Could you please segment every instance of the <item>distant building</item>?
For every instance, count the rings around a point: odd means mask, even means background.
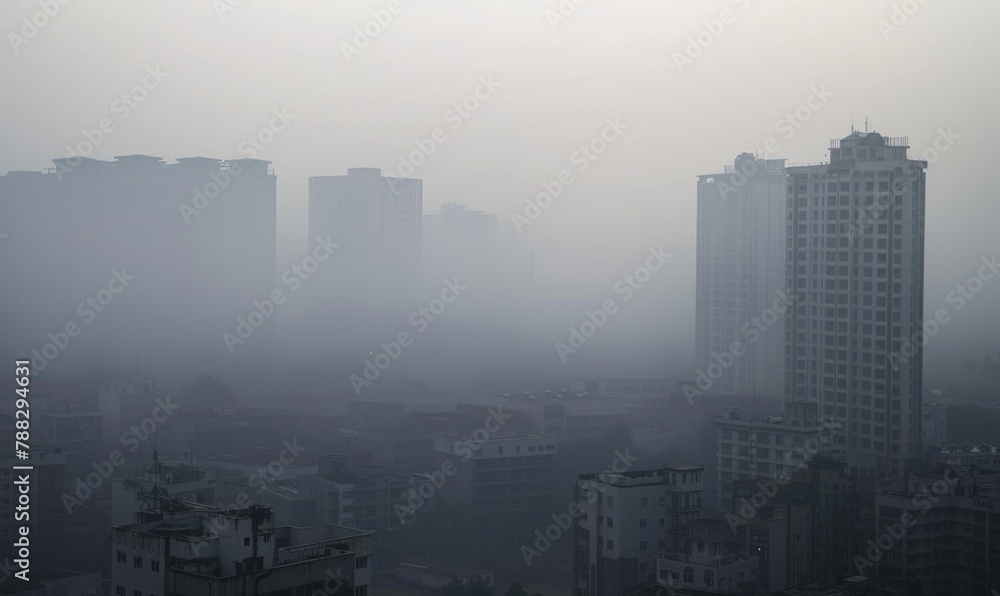
[[[274,526],[271,509],[255,506],[245,509],[214,509],[174,501],[159,510],[141,513],[139,523],[114,527],[112,539],[112,585],[115,595],[199,595],[238,596],[256,594],[311,594],[315,593],[352,595],[367,594],[371,579],[369,533],[341,526],[325,525],[309,527]]]
[[[743,152],[724,172],[699,176],[697,204],[696,343],[699,391],[762,395],[779,398],[784,396],[784,315],[792,306],[787,295],[785,261],[786,239],[786,177],[784,159],[761,159]]]
[[[469,504],[476,515],[514,514],[550,501],[555,493],[553,483],[559,442],[554,437],[515,431],[500,430],[485,437],[457,434],[437,436],[433,440],[438,464],[433,470],[452,471],[435,496],[441,501],[456,504]]]
[[[930,402],[923,405],[921,432],[923,439],[923,446],[926,448],[942,445],[948,442],[948,404]]]
[[[254,309],[253,301],[266,299],[276,287],[276,179],[267,161],[182,158],[171,164],[156,156],[124,155],[111,162],[79,157],[55,158],[51,169],[43,173],[12,172],[0,177],[0,221],[17,222],[17,231],[5,239],[0,261],[6,282],[0,289],[0,302],[20,315],[4,327],[8,345],[31,351],[32,365],[40,375],[57,368],[68,374],[121,358],[131,361],[139,351],[145,360],[173,368],[171,373],[196,367],[237,366],[247,357],[269,356],[272,323],[254,329],[253,342],[229,353],[221,332]],[[64,338],[65,350],[51,342],[41,330],[50,329],[53,320],[76,323],[76,334]],[[32,254],[31,264],[16,255]],[[69,335],[61,327],[51,331]]]
[[[363,530],[381,533],[390,531],[403,525],[396,506],[404,506],[410,495],[410,481],[408,477],[381,467],[366,465],[348,468],[346,456],[338,454],[326,454],[319,457],[318,474],[298,475],[294,489],[268,487],[261,494],[262,503],[275,508],[277,519],[284,521],[282,515],[286,513],[290,516],[289,523],[312,517],[313,523],[347,525]]]
[[[661,469],[584,475],[579,478],[575,491],[575,502],[581,512],[575,521],[573,587],[574,593],[586,596],[617,596],[638,585],[656,581],[657,569],[656,556],[670,550],[677,552],[683,548],[683,540],[690,521],[702,517],[703,468],[690,466],[669,466]]]
[[[82,573],[57,569],[39,569],[33,565],[27,582],[17,578],[8,577],[0,585],[0,594],[23,596],[100,596],[104,594],[101,590],[101,578],[99,573]]]
[[[330,237],[333,242],[339,244],[338,259],[351,271],[366,271],[368,275],[381,275],[399,279],[411,278],[419,272],[421,261],[423,202],[422,180],[384,177],[378,168],[350,168],[346,176],[317,176],[309,178],[309,239]]]
[[[9,450],[10,455],[0,457],[0,530],[0,540],[7,545],[13,545],[19,536],[20,526],[28,526],[31,545],[31,561],[34,568],[63,567],[68,558],[62,544],[69,516],[68,509],[64,503],[65,494],[71,494],[77,486],[68,486],[65,468],[65,455],[57,448],[46,448],[32,444],[28,459],[19,459]],[[28,477],[30,489],[29,518],[21,520],[15,518],[22,483],[17,484],[24,476]],[[16,470],[13,466],[32,466],[32,470]],[[21,582],[8,578],[7,585]],[[13,432],[9,432],[10,443],[13,448]],[[14,554],[14,549],[10,546],[7,552]],[[86,481],[79,479],[80,485]]]
[[[783,471],[791,471],[796,462],[809,459],[813,454],[821,452],[830,453],[834,452],[833,435],[837,425],[820,420],[817,403],[786,402],[783,417],[745,418],[738,414],[739,407],[726,407],[723,415],[713,420],[718,432],[718,454],[717,479],[720,510],[728,511],[732,508],[732,483],[762,478],[773,478]]]

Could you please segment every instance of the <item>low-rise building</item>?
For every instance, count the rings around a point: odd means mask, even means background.
[[[227,596],[282,594],[366,594],[371,581],[370,558],[370,533],[340,526],[326,525],[302,528],[289,526],[275,527],[271,509],[255,506],[244,509],[216,509],[178,501],[163,501],[156,511],[140,512],[138,523],[115,527],[112,538],[112,587],[115,595],[188,596],[207,594]]]
[[[758,587],[759,557],[749,556],[742,550],[734,550],[728,541],[732,530],[724,519],[693,519],[688,525],[688,535],[685,539],[685,547],[682,552],[661,554],[656,558],[657,577],[660,582],[673,588],[683,587],[703,590],[719,594],[741,594]]]
[[[656,581],[656,556],[669,550],[680,551],[689,522],[702,516],[703,468],[691,466],[668,466],[662,469],[613,472],[580,476],[576,488],[573,586],[575,593],[591,596],[618,596],[634,586]]]

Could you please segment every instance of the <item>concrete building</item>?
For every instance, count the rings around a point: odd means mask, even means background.
[[[785,270],[786,186],[784,159],[759,159],[748,153],[743,153],[720,173],[699,176],[697,205],[696,348],[699,371],[699,390],[784,397],[784,312],[788,307]]]
[[[732,510],[725,518],[730,530],[729,539],[737,550],[759,558],[761,583],[767,590],[780,590],[792,586],[855,573],[849,564],[858,544],[865,542],[856,538],[864,526],[859,525],[862,510],[859,492],[846,473],[846,464],[818,454],[797,470],[770,483],[759,481],[742,481],[735,484]]]
[[[759,557],[748,556],[742,551],[732,549],[728,540],[731,536],[731,528],[723,519],[693,519],[689,524],[683,552],[661,554],[656,559],[657,577],[659,581],[673,588],[692,588],[718,594],[742,594],[759,586]]]
[[[515,431],[502,430],[483,438],[457,434],[434,437],[434,446],[438,464],[435,470],[453,471],[449,478],[441,487],[436,497],[442,502],[471,505],[473,512],[478,515],[514,514],[549,501],[554,493],[553,481],[559,442],[554,437]]]
[[[135,523],[138,513],[155,509],[163,499],[174,499],[203,504],[211,504],[215,502],[215,493],[216,485],[214,473],[179,463],[172,465],[159,460],[154,460],[142,476],[131,478],[114,480],[112,484],[112,523],[116,526]]]
[[[716,417],[714,424],[718,430],[718,454],[717,477],[719,506],[722,511],[731,511],[733,483],[761,478],[772,478],[783,471],[790,470],[796,461],[811,457],[807,446],[818,447],[821,452],[831,453],[835,451],[832,440],[833,434],[838,428],[835,423],[819,419],[817,403],[786,402],[784,415],[758,418],[744,418],[738,412],[740,407],[727,407],[721,417]]]
[[[458,406],[456,411],[480,417],[487,415],[488,408],[500,408],[515,415],[508,423],[511,427],[519,425],[526,431],[555,437],[561,441],[571,441],[590,438],[600,438],[605,435],[609,426],[625,421],[629,410],[622,401],[597,394],[560,389],[556,390],[528,391],[520,393],[506,393],[478,396]]]
[[[104,457],[102,429],[103,425],[101,412],[92,408],[81,400],[35,400],[32,409],[37,413],[32,425],[34,437],[47,446],[61,449],[66,459],[67,469],[74,470],[86,468],[96,456]]]
[[[575,521],[573,587],[574,593],[589,596],[616,596],[637,585],[656,581],[657,571],[656,556],[668,550],[681,551],[689,522],[702,516],[703,467],[669,466],[660,469],[586,475],[580,476],[575,491],[575,502],[580,512]]]
[[[378,168],[350,168],[346,176],[318,176],[309,178],[309,238],[329,237],[340,246],[338,254],[346,266],[372,271],[380,271],[392,276],[408,277],[419,273],[421,259],[423,204],[422,180],[384,177]]]
[[[940,403],[931,402],[923,404],[921,432],[922,438],[922,444],[925,449],[945,444],[948,442],[947,422],[948,405]]]
[[[430,469],[436,461],[433,433],[427,431],[397,428],[366,428],[361,430],[341,429],[337,431],[337,448],[348,457],[348,465],[352,468],[363,465],[379,466],[405,474],[422,473]]]
[[[4,326],[9,345],[31,350],[32,367],[38,372],[54,367],[68,375],[116,360],[132,362],[137,354],[176,375],[192,369],[230,370],[267,364],[273,320],[254,330],[254,341],[230,354],[220,332],[253,309],[253,301],[267,298],[276,287],[276,179],[267,161],[182,158],[171,164],[156,156],[122,155],[111,161],[74,157],[53,159],[54,167],[45,172],[12,172],[0,177],[0,220],[17,223],[18,232],[5,239],[0,264],[7,281],[0,290],[0,301],[20,315]],[[76,323],[78,330],[50,329],[66,337],[57,343],[79,345],[81,349],[59,349],[38,330],[49,330],[53,320]],[[16,256],[32,254],[32,264]],[[49,273],[39,278],[39,269]]]
[[[338,454],[326,454],[319,457],[318,474],[298,475],[294,490],[267,487],[261,494],[262,504],[276,508],[276,518],[284,523],[283,514],[287,512],[291,519],[301,521],[306,510],[315,523],[346,525],[363,530],[382,533],[398,528],[402,524],[397,513],[397,506],[404,506],[410,493],[411,484],[408,477],[378,466],[368,465],[348,467],[346,456]]]
[[[943,464],[935,468],[910,473],[904,483],[896,482],[882,486],[876,496],[876,526],[878,533],[869,552],[858,552],[851,563],[874,577],[880,594],[901,594],[923,596],[990,596],[1000,584],[1000,493],[995,484],[984,487],[974,467]]]
[[[829,163],[788,168],[788,217],[787,260],[788,284],[796,294],[786,327],[786,396],[796,401],[810,401],[820,405],[820,416],[832,417],[844,425],[835,442],[848,450],[851,473],[873,475],[886,473],[899,477],[921,452],[922,394],[922,350],[925,193],[927,162],[907,159],[908,139],[887,137],[874,132],[852,132],[849,136],[831,142]]]
[[[371,579],[370,558],[370,533],[340,526],[326,525],[301,528],[288,526],[275,527],[271,511],[264,507],[224,510],[175,501],[165,502],[159,510],[141,513],[139,523],[115,527],[112,538],[112,583],[114,594],[156,596],[171,594],[191,596],[206,594],[239,596],[244,595],[309,594],[324,590],[326,594],[367,595]]]

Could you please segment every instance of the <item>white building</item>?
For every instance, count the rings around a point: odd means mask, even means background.
[[[702,516],[703,467],[669,466],[661,469],[615,472],[580,476],[576,489],[576,504],[580,510],[575,523],[574,592],[591,596],[616,596],[624,593],[627,588],[643,583],[656,581],[656,556],[669,551],[679,551],[683,545],[683,537],[689,522]]]
[[[850,463],[851,474],[873,475],[884,472],[899,478],[921,449],[922,343],[925,194],[927,162],[907,159],[908,139],[884,137],[876,132],[852,132],[848,137],[831,142],[829,163],[788,168],[788,283],[795,295],[794,308],[787,320],[786,393],[790,399],[818,403],[822,417],[832,417],[845,425],[836,442],[864,459]]]
[[[788,307],[783,297],[787,289],[785,270],[786,188],[784,159],[759,159],[748,153],[743,153],[721,173],[699,176],[697,204],[696,342],[699,390],[743,394],[756,394],[779,398],[784,397],[784,312]]]

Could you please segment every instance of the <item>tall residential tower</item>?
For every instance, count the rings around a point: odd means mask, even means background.
[[[785,330],[786,390],[788,399],[819,403],[821,417],[842,422],[844,431],[835,438],[838,447],[846,448],[851,473],[866,475],[881,473],[902,476],[904,460],[920,453],[922,350],[902,351],[902,344],[921,332],[923,305],[925,170],[928,162],[907,159],[908,139],[884,137],[876,132],[855,132],[831,143],[830,163],[788,168],[787,279],[796,296]]]

